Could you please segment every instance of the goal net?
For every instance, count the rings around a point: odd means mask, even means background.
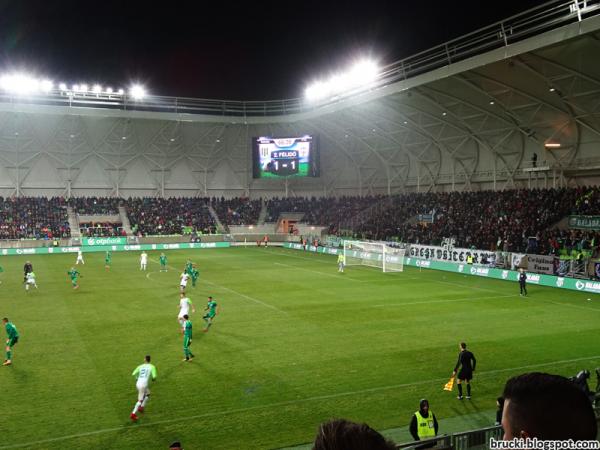
[[[346,266],[357,265],[363,265],[378,268],[385,272],[399,272],[403,271],[403,266],[405,249],[392,247],[385,243],[380,242],[354,241],[344,240],[343,252]]]

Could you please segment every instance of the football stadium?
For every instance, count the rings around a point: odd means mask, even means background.
[[[365,57],[307,86],[302,96],[268,101],[218,100],[161,96],[142,84],[119,88],[7,71],[0,75],[0,314],[2,330],[0,449],[204,449],[597,448],[597,420],[600,408],[600,1],[552,0],[397,61],[383,63]],[[520,447],[492,447],[514,439],[535,439],[540,448],[525,440]]]

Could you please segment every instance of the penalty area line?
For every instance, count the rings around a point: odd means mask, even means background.
[[[0,446],[0,449],[18,448],[91,436],[125,430],[133,430],[143,427],[150,427],[158,425],[185,422],[191,420],[248,412],[263,409],[270,409],[302,403],[321,400],[326,400],[336,398],[403,388],[447,381],[447,377],[408,383],[377,387],[359,390],[310,397],[255,406],[244,408],[240,408],[170,419],[161,420],[150,423],[141,423],[134,426],[128,425],[124,425],[117,427],[103,429],[82,433],[67,435],[59,437],[23,443]],[[530,369],[594,360],[600,360],[600,355],[587,357],[536,364],[479,372],[477,374],[478,377],[492,376],[496,374],[500,373]]]

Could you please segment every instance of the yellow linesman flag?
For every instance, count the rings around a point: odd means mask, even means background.
[[[444,389],[446,391],[452,391],[454,384],[455,377],[451,377],[449,381],[445,384]]]

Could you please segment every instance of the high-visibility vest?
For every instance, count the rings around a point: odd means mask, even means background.
[[[430,438],[437,436],[436,435],[433,416],[433,411],[429,410],[427,419],[421,415],[420,411],[414,412],[417,419],[417,432],[420,439],[422,440]]]
[[[473,262],[473,257],[470,255],[468,255],[467,258],[467,262],[468,264],[472,264]]]

